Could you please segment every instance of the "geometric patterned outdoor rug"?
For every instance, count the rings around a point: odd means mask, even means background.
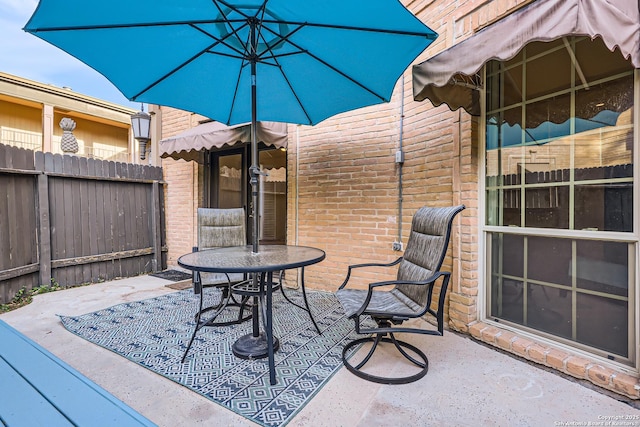
[[[246,360],[235,357],[230,347],[237,338],[251,332],[251,321],[231,326],[201,328],[184,363],[180,361],[192,332],[198,297],[189,289],[142,301],[125,303],[92,313],[73,317],[60,316],[65,327],[76,335],[116,353],[180,384],[237,413],[263,426],[283,426],[293,418],[342,365],[341,354],[344,344],[355,337],[353,320],[345,318],[344,312],[333,294],[324,292],[307,292],[308,301],[322,334],[318,335],[309,318],[308,313],[286,302],[279,291],[273,297],[274,335],[280,339],[280,348],[275,354],[277,385],[269,385],[268,359]],[[208,288],[205,306],[216,302],[220,295]],[[302,305],[301,293],[287,289],[287,297]]]

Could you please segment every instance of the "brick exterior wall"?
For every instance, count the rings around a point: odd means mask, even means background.
[[[453,272],[446,309],[448,326],[504,350],[633,398],[639,398],[637,378],[623,371],[603,366],[592,360],[481,322],[479,293],[480,273],[479,253],[482,249],[479,241],[478,182],[480,172],[478,120],[461,111],[452,112],[446,105],[435,107],[428,101],[416,102],[412,99],[411,67],[397,83],[390,103],[369,107],[335,116],[313,127],[289,125],[287,220],[287,243],[319,247],[328,253],[325,262],[305,269],[306,285],[311,288],[333,291],[340,285],[350,264],[375,261],[390,262],[402,253],[391,250],[401,228],[401,240],[406,246],[412,214],[422,205],[443,206],[463,203],[468,208],[455,219],[449,250],[443,268]],[[531,0],[434,0],[404,1],[405,5],[439,34],[439,38],[416,62],[422,61],[468,37],[475,31]],[[190,251],[195,242],[195,211],[203,199],[203,167],[195,163],[166,159],[161,163],[165,171],[166,191],[168,263],[174,265],[179,256]],[[197,115],[163,107],[162,137],[168,137],[197,124]],[[393,271],[372,271],[354,280],[360,287],[371,281],[393,278]],[[395,162],[395,153],[401,145],[406,154],[402,169]],[[401,172],[403,185],[401,218],[399,214],[399,182]],[[287,282],[295,285],[295,275],[288,275]]]
[[[203,177],[202,166],[197,163],[168,158],[161,160],[166,184],[165,190],[166,242],[168,249],[167,262],[169,266],[176,265],[179,256],[192,251],[192,247],[196,245],[196,209],[202,206],[203,192],[201,185]],[[162,119],[162,138],[170,137],[197,125],[202,117],[194,114],[166,107],[160,107]]]

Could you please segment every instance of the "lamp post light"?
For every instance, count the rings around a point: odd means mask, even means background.
[[[141,111],[136,113],[131,116],[131,121],[134,138],[139,141],[140,153],[140,159],[143,160],[146,158],[146,148],[147,144],[150,140],[151,115],[143,111],[145,110],[143,104],[141,107]]]

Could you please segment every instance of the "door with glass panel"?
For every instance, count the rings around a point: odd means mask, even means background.
[[[224,209],[233,208],[247,208],[247,198],[246,194],[247,190],[247,175],[245,163],[245,154],[244,150],[232,150],[214,153],[212,156],[211,168],[212,182],[210,197],[212,201],[211,206]]]
[[[259,220],[259,238],[261,244],[286,244],[286,151],[281,149],[262,147],[259,151],[259,163],[262,170],[258,208]],[[251,210],[250,184],[248,172],[251,162],[248,150],[244,147],[239,149],[225,150],[211,153],[210,166],[210,187],[209,198],[211,207],[224,208],[232,208],[243,207],[247,213],[247,236],[252,236],[251,228],[253,224],[249,217]]]
[[[636,210],[634,206],[634,69],[619,53],[609,51],[599,38],[567,37],[550,42],[531,42],[512,60],[505,62],[491,61],[486,67],[485,160],[485,243],[487,250],[488,318],[629,365],[635,364],[635,316],[637,231],[633,227]]]

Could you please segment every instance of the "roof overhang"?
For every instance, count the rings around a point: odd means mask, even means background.
[[[428,99],[436,106],[446,103],[453,111],[461,107],[473,115],[480,115],[479,90],[481,83],[478,73],[489,60],[507,61],[512,58],[527,44],[534,41],[551,41],[565,36],[580,35],[593,38],[600,37],[612,52],[617,48],[636,68],[640,68],[640,15],[638,2],[634,0],[537,0],[450,48],[413,67],[413,91],[416,102]]]
[[[170,157],[174,159],[195,160],[200,160],[204,151],[240,144],[249,143],[251,138],[251,127],[249,123],[230,126],[215,121],[211,121],[199,125],[172,137],[161,140],[159,144],[160,157],[165,158]],[[286,148],[288,137],[287,123],[274,122],[257,122],[257,141],[278,148]]]

